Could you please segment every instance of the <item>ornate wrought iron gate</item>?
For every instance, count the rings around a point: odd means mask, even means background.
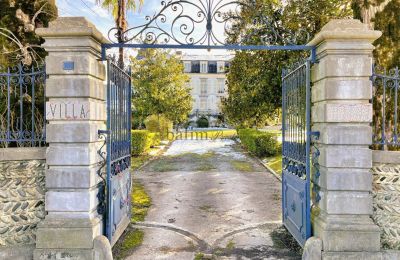
[[[306,45],[309,39],[309,35],[306,30],[290,31],[279,23],[273,22],[270,17],[261,12],[256,14],[251,26],[252,32],[251,37],[247,35],[239,35],[240,41],[236,44],[231,44],[223,38],[232,35],[233,25],[241,20],[241,11],[252,11],[253,5],[245,1],[229,0],[196,0],[192,1],[180,0],[161,1],[160,10],[153,15],[145,15],[143,23],[138,22],[134,27],[129,28],[124,31],[119,27],[113,28],[108,32],[110,43],[102,44],[102,60],[106,59],[108,50],[114,48],[131,48],[144,49],[151,48],[174,49],[202,49],[209,50],[214,49],[237,50],[270,50],[309,51],[311,55],[310,60],[287,72],[283,76],[283,91],[284,137],[283,154],[284,158],[283,183],[283,203],[284,223],[300,244],[304,245],[305,241],[311,235],[310,218],[310,164],[309,160],[310,144],[310,64],[316,57],[316,50],[315,46]],[[127,81],[118,69],[109,64],[109,87],[108,128],[110,135],[108,142],[108,170],[110,176],[109,189],[113,188],[114,179],[119,178],[115,171],[116,167],[129,165],[128,153],[125,153],[125,146],[129,137],[125,136],[124,123],[120,125],[119,120],[125,120],[125,115],[118,112],[120,102],[130,102],[112,92],[116,85]],[[115,215],[122,214],[120,209],[116,212],[112,211],[115,200],[114,195],[109,195],[109,199],[113,204],[108,207],[108,221],[107,234],[111,240],[119,220]],[[261,35],[256,41],[252,41],[253,35]],[[113,156],[119,150],[123,150],[119,156]],[[121,170],[121,177],[125,173]]]
[[[131,176],[129,170],[131,163],[131,88],[131,78],[130,71],[122,69],[111,60],[107,60],[107,131],[103,133],[107,135],[106,142],[107,146],[106,161],[106,171],[107,173],[105,195],[106,193],[105,228],[105,233],[112,246],[115,241],[124,230],[129,223],[131,212]]]
[[[282,198],[283,222],[288,229],[299,243],[303,246],[311,234],[310,207],[310,145],[311,141],[310,114],[310,70],[311,62],[307,61],[300,64],[296,64],[292,69],[284,70],[282,79],[283,115],[282,127],[283,135]]]

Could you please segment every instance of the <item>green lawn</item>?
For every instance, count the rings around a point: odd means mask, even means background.
[[[281,154],[274,157],[271,157],[267,158],[267,165],[274,170],[277,174],[281,175],[282,173],[282,156]]]

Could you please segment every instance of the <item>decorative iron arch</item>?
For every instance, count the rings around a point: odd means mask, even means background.
[[[252,26],[253,31],[261,30],[269,32],[259,38],[259,45],[243,44],[230,44],[225,41],[226,37],[231,35],[232,24],[241,20],[241,10],[250,6],[242,0],[163,0],[161,3],[161,9],[153,15],[147,15],[143,24],[132,27],[123,32],[117,27],[110,29],[108,33],[108,37],[111,43],[103,44],[103,51],[102,55],[105,59],[107,49],[114,48],[152,48],[187,49],[216,49],[239,50],[310,50],[315,57],[315,48],[312,46],[296,44],[300,37],[307,43],[309,36],[306,30],[301,30],[294,32],[284,29],[279,25],[273,22],[270,17],[261,14],[253,21]]]

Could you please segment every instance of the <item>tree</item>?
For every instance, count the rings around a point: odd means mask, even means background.
[[[46,52],[39,46],[44,40],[35,34],[35,29],[48,26],[49,22],[57,17],[57,11],[56,7],[52,1],[42,0],[15,0],[13,1],[0,1],[0,65],[6,67],[14,65],[20,62],[24,63],[26,65],[30,65],[35,61],[39,61],[44,59]]]
[[[305,44],[332,18],[348,17],[352,15],[350,1],[336,0],[329,1],[323,0],[293,0],[287,1],[287,6],[282,6],[281,1],[271,0],[245,0],[240,19],[236,19],[229,34],[228,42],[232,44],[259,45],[274,45]],[[281,105],[281,81],[282,69],[294,62],[307,58],[309,52],[279,51],[238,51],[232,61],[227,78],[229,96],[223,103],[223,111],[229,123],[239,127],[263,126],[272,118],[276,117]],[[254,21],[258,22],[261,26],[254,26]]]
[[[142,6],[145,0],[138,0],[138,4],[136,0],[96,0],[96,3],[101,5],[103,7],[108,9],[112,14],[115,20],[115,24],[117,29],[117,39],[119,43],[124,43],[124,32],[128,29],[127,14],[128,10],[136,11],[138,7]],[[119,48],[119,63],[123,65],[123,48]]]
[[[178,57],[167,52],[154,49],[140,50],[137,58],[132,58],[132,78],[135,94],[133,100],[133,106],[137,113],[143,119],[150,115],[163,115],[176,124],[179,124],[185,121],[192,108],[192,99],[189,86],[188,87],[189,76],[184,73],[184,68]]]
[[[382,36],[374,42],[375,47],[374,54],[375,62],[381,66],[390,69],[400,65],[400,51],[399,47],[400,33],[400,19],[399,15],[400,11],[400,0],[366,0],[364,1],[358,0],[353,3],[353,8],[355,13],[355,17],[363,20],[364,23],[368,24],[375,29],[383,32]]]

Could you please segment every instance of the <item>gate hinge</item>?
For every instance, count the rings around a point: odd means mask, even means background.
[[[320,132],[318,131],[314,131],[310,132],[311,139],[312,138],[316,139],[314,140],[319,140],[320,136]]]

